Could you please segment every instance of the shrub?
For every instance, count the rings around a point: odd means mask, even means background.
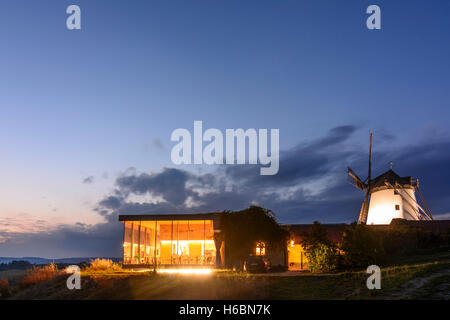
[[[313,247],[309,247],[306,251],[306,256],[308,260],[308,267],[311,272],[316,272],[320,273],[325,272],[332,272],[337,270],[338,266],[339,254],[337,249],[333,246],[321,243]]]
[[[365,268],[373,264],[379,264],[385,260],[385,252],[383,246],[381,235],[366,225],[353,223],[344,230],[340,246],[341,251],[343,251],[342,260],[343,266],[348,269],[356,269]]]
[[[10,292],[9,283],[7,279],[0,279],[0,298],[6,298],[10,296]]]
[[[28,270],[24,277],[22,279],[19,286],[23,289],[33,285],[37,283],[49,280],[54,278],[59,275],[58,267],[53,263],[50,264],[40,267],[33,266],[32,268]]]
[[[421,228],[409,225],[402,221],[397,221],[400,219],[396,219],[395,223],[392,223],[387,230],[378,231],[382,240],[384,249],[387,254],[392,257],[395,256],[411,254],[416,254],[424,251],[435,250],[447,250],[449,247],[448,237],[446,233],[442,232],[435,232],[424,230]]]
[[[121,271],[122,267],[118,264],[109,259],[103,259],[97,258],[93,260],[91,260],[91,265],[85,269],[88,271],[94,271],[92,272],[99,271]]]
[[[330,272],[338,270],[339,260],[339,253],[336,247],[331,242],[328,236],[326,228],[318,222],[316,220],[311,228],[311,232],[303,234],[303,239],[301,243],[305,252],[306,257],[308,261],[308,267],[311,272]]]

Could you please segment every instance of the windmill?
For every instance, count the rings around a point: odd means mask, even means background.
[[[373,179],[371,177],[372,155],[372,133],[370,133],[369,161],[368,176],[366,180],[362,181],[351,168],[348,168],[348,174],[350,178],[350,183],[364,192],[364,200],[361,206],[358,221],[359,224],[390,224],[391,220],[395,218],[399,218],[409,220],[433,220],[430,209],[426,203],[419,187],[419,179],[412,179],[410,176],[406,177],[401,177],[392,170],[392,163],[390,163],[390,170]],[[417,202],[415,195],[415,190],[417,190],[425,209]]]

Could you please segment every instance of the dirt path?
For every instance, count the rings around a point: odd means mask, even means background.
[[[450,269],[440,271],[436,272],[424,277],[415,278],[403,284],[400,289],[394,292],[387,297],[389,299],[405,299],[414,298],[417,292],[419,292],[422,288],[433,280],[437,278],[450,275]],[[446,292],[448,293],[443,297],[449,299],[450,297],[450,292]],[[443,283],[439,286],[448,287],[449,283]]]

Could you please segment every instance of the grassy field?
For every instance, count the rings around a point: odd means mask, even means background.
[[[251,275],[225,271],[217,271],[210,275],[177,275],[127,272],[123,271],[105,272],[82,272],[82,290],[67,290],[66,285],[67,275],[61,274],[55,278],[13,293],[12,299],[450,299],[450,252],[437,254],[417,257],[409,257],[407,263],[401,262],[394,266],[382,268],[381,290],[368,290],[366,286],[367,274],[363,272],[349,272],[333,274],[289,273]]]
[[[16,270],[12,269],[14,270],[8,270],[0,271],[0,279],[3,278],[10,279],[18,277],[22,275],[25,271],[23,270]]]

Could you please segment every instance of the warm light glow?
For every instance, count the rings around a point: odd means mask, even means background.
[[[291,247],[294,247],[294,240],[291,240],[291,244],[290,242]]]
[[[177,242],[181,244],[195,243],[199,243],[214,244],[214,240],[177,240],[179,241],[175,240],[171,241],[172,240],[162,240],[159,242],[164,243],[177,243]]]
[[[265,255],[265,244],[264,242],[260,242],[258,243],[257,244],[255,250],[256,255]]]
[[[212,273],[212,269],[199,269],[189,268],[187,269],[159,269],[158,268],[157,273],[179,274],[188,274],[203,275],[207,275]]]

